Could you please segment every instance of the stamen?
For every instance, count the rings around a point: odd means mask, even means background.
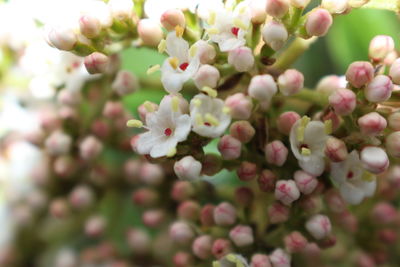
[[[324,122],[325,128],[325,133],[328,134],[328,135],[332,133],[333,126],[332,125],[332,120],[327,120]]]
[[[204,87],[200,90],[205,93],[211,97],[215,98],[216,96],[217,98],[217,93],[218,95],[217,91],[207,86]]]
[[[212,267],[221,267],[221,263],[217,261],[215,261],[214,260],[213,265]]]
[[[300,126],[306,127],[310,121],[310,118],[307,116],[303,116],[300,123],[302,125]]]
[[[307,156],[311,155],[311,150],[305,147],[301,148],[301,153],[302,155]]]
[[[174,57],[169,58],[168,60],[170,64],[173,69],[177,69],[179,65],[179,61],[178,58]]]
[[[229,107],[225,106],[224,108],[223,106],[222,112],[225,114],[230,114],[231,110]]]
[[[179,25],[178,24],[175,28],[176,34],[176,36],[180,38],[181,37],[182,37],[184,32],[184,28]]]
[[[197,54],[197,52],[198,49],[196,45],[192,45],[189,50],[189,53],[190,57],[194,58],[193,57]]]
[[[205,120],[211,124],[213,126],[218,126],[220,124],[218,119],[216,117],[209,113],[206,113],[205,116]]]
[[[168,152],[166,156],[168,157],[172,157],[176,155],[177,151],[176,147],[173,148]]]
[[[144,104],[143,104],[147,112],[154,112],[155,110],[151,102],[147,101],[145,101]]]
[[[172,109],[174,112],[178,112],[179,110],[179,98],[177,96],[173,96],[172,99],[171,103]]]
[[[219,34],[219,30],[215,28],[210,28],[206,30],[208,34],[212,35],[217,34]]]
[[[375,180],[375,175],[367,171],[365,171],[362,176],[362,180],[369,182],[371,182]]]
[[[201,114],[197,113],[195,117],[196,124],[199,125],[199,126],[204,125],[204,121]]]
[[[150,75],[154,73],[160,69],[160,65],[158,64],[156,65],[152,65],[154,66],[149,67],[146,73],[148,75]]]
[[[166,49],[166,40],[164,39],[162,40],[161,40],[158,46],[158,52],[160,53],[164,53]]]
[[[304,127],[300,125],[297,129],[296,131],[296,135],[297,139],[299,142],[303,142],[304,141],[304,137],[305,127]]]
[[[132,120],[128,120],[126,124],[128,126],[126,127],[135,128],[141,128],[143,127],[143,123],[139,120],[134,120],[134,119]]]
[[[196,107],[200,107],[202,103],[203,102],[199,99],[193,99],[192,101],[194,106]]]
[[[209,25],[213,25],[215,22],[216,17],[216,13],[214,12],[210,12],[209,18],[208,18],[207,22]]]
[[[233,23],[235,27],[237,27],[243,30],[247,30],[248,26],[241,20],[237,18],[235,18]]]

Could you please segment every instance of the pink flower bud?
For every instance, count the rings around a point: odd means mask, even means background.
[[[288,12],[289,8],[289,0],[267,0],[266,9],[267,14],[273,17],[280,18],[282,17]]]
[[[265,43],[271,47],[272,49],[276,51],[282,48],[286,42],[288,38],[288,32],[286,28],[282,23],[272,20],[270,22],[266,23],[262,29],[262,37]]]
[[[399,131],[400,129],[400,112],[395,112],[391,114],[390,114],[388,118],[388,123],[390,128],[396,131]]]
[[[262,24],[265,20],[267,15],[265,9],[266,4],[266,0],[251,0],[249,3],[250,12],[251,18],[252,23],[257,24]]]
[[[151,228],[158,228],[165,220],[165,213],[164,211],[159,209],[154,209],[156,210],[146,210],[142,215],[142,220],[144,225]]]
[[[345,12],[348,7],[348,0],[323,0],[321,4],[321,7],[327,10],[331,13],[333,14],[337,14]]]
[[[382,61],[393,51],[394,51],[395,47],[394,41],[392,37],[384,35],[378,35],[373,38],[370,43],[369,48],[369,56],[372,60],[377,62]]]
[[[269,102],[272,98],[277,92],[277,86],[272,76],[268,74],[264,74],[266,75],[258,75],[253,77],[248,88],[248,94],[255,99],[259,100],[260,101],[265,101]]]
[[[299,170],[294,173],[294,179],[298,188],[299,189],[301,193],[306,194],[306,195],[312,193],[316,187],[317,187],[318,183],[317,179],[313,176],[303,171]]]
[[[267,211],[268,212],[268,216],[271,224],[275,224],[282,223],[288,220],[290,211],[288,207],[283,205],[278,202],[276,202],[270,206]]]
[[[255,179],[257,175],[257,165],[253,163],[245,161],[243,162],[242,162],[237,171],[237,174],[240,180],[245,181],[249,181]]]
[[[201,89],[206,86],[208,87],[215,88],[217,87],[218,82],[220,78],[220,74],[218,70],[218,69],[213,66],[209,65],[206,64],[201,66],[193,78],[195,84],[197,88]]]
[[[108,3],[111,13],[113,18],[119,20],[127,20],[131,18],[133,14],[134,3],[130,0],[110,0]]]
[[[118,95],[123,96],[127,95],[136,91],[139,87],[138,81],[136,76],[134,76],[131,72],[123,70],[122,70],[117,73],[117,74],[111,86],[114,91],[117,92]]]
[[[47,151],[52,155],[58,155],[67,154],[69,151],[71,147],[72,143],[72,138],[68,135],[60,131],[54,131],[45,141],[45,146]]]
[[[358,253],[355,259],[355,261],[356,267],[376,267],[376,264],[373,258],[367,254],[365,253]]]
[[[268,256],[263,254],[254,254],[251,259],[251,267],[272,267]]]
[[[174,30],[176,26],[180,26],[184,28],[185,26],[185,18],[183,12],[179,9],[171,9],[166,11],[162,14],[162,15],[160,19],[161,24],[169,31],[173,31]]]
[[[83,209],[88,208],[92,203],[93,205],[94,198],[94,194],[90,187],[85,185],[80,185],[76,187],[75,187],[69,196],[69,201],[72,207],[79,209]]]
[[[202,164],[202,173],[209,176],[212,176],[220,172],[222,168],[222,160],[220,156],[215,154],[209,153],[203,157]],[[226,154],[227,152],[230,156],[234,155],[226,150],[225,151]],[[220,141],[219,146],[222,141],[220,139]],[[222,149],[223,150],[227,148],[226,147]],[[240,152],[238,152],[239,154],[240,156]],[[230,140],[228,143],[231,142]],[[241,150],[240,147],[239,150]],[[239,156],[235,157],[236,158]]]
[[[370,82],[371,82],[374,77],[374,69],[371,63],[364,61],[358,61],[351,64],[350,64],[346,72],[346,78],[349,83],[356,88],[360,88]]]
[[[82,159],[87,160],[91,160],[97,157],[101,152],[103,148],[102,144],[96,137],[92,136],[87,136],[81,143],[79,147],[80,151],[80,155]]]
[[[216,52],[214,46],[203,40],[199,40],[195,44],[197,48],[197,53],[200,59],[201,64],[210,64],[214,63],[216,55]]]
[[[322,205],[322,199],[318,196],[309,195],[309,196],[304,197],[299,201],[299,205],[306,213],[307,214],[315,214],[321,211],[323,206]]]
[[[279,248],[277,249],[275,249],[269,257],[273,267],[290,267],[291,265],[291,256],[288,254],[283,250]]]
[[[60,219],[65,218],[69,215],[70,211],[70,209],[66,200],[62,198],[55,198],[50,204],[49,209],[49,213],[54,217]]]
[[[318,83],[316,87],[316,91],[323,93],[329,96],[330,95],[335,91],[340,88],[344,88],[345,86],[344,82],[343,82],[342,78],[336,75],[330,75],[323,77]]]
[[[102,235],[104,231],[106,226],[106,222],[104,218],[100,216],[96,216],[89,218],[85,225],[85,234],[91,237],[98,237]]]
[[[288,69],[282,74],[278,77],[278,83],[279,89],[282,94],[286,96],[292,95],[298,93],[304,86],[304,77],[302,73],[294,69]]]
[[[387,126],[387,124],[386,119],[376,112],[372,112],[363,116],[358,119],[358,124],[362,133],[369,136],[375,136],[380,134]]]
[[[236,216],[237,216],[235,207],[231,204],[227,202],[224,202],[215,207],[215,208],[213,212],[215,223],[220,226],[228,226],[234,224],[236,220]]]
[[[397,189],[399,189],[400,187],[400,167],[399,165],[395,165],[393,166],[392,166],[387,174],[387,178],[390,182],[391,185]]]
[[[277,124],[278,130],[282,133],[286,135],[290,135],[290,131],[295,122],[300,119],[300,115],[297,113],[293,111],[287,111],[289,112],[285,112],[280,115],[277,120]]]
[[[308,242],[307,239],[299,232],[295,231],[284,237],[284,241],[286,250],[291,253],[300,252],[305,248]]]
[[[389,160],[385,150],[379,147],[368,146],[363,149],[360,154],[360,158],[363,164],[364,168],[373,173],[378,174],[383,172],[388,168],[389,164]]]
[[[89,38],[93,38],[97,37],[100,33],[102,28],[102,26],[100,22],[96,17],[86,14],[86,15],[81,16],[79,20],[80,31],[85,37]]]
[[[193,186],[190,182],[184,181],[176,181],[173,186],[171,194],[172,198],[176,201],[180,202],[188,199],[194,195],[195,191],[194,187]]]
[[[198,219],[200,214],[200,206],[197,202],[189,200],[186,200],[179,205],[177,211],[179,217],[185,220],[192,221],[194,221]]]
[[[281,180],[276,183],[275,191],[275,195],[276,199],[280,201],[284,204],[288,206],[293,202],[297,200],[300,196],[300,192],[296,184],[293,180]]]
[[[242,93],[237,93],[235,94],[230,96],[226,98],[225,103],[225,104],[229,109],[230,107],[230,113],[233,119],[246,120],[250,118],[253,106],[253,104],[250,98],[251,97],[247,97]]]
[[[251,124],[247,121],[237,121],[230,125],[230,135],[235,138],[239,140],[242,143],[248,143],[253,137],[255,133],[255,130]]]
[[[250,226],[242,225],[238,225],[232,229],[229,233],[230,238],[237,247],[242,247],[251,245],[254,241],[253,232],[252,228]]]
[[[150,237],[147,232],[137,229],[130,229],[127,234],[127,242],[129,246],[133,251],[134,253],[139,254],[143,254],[149,251],[149,250],[151,246],[151,241]]]
[[[389,155],[396,157],[400,157],[400,131],[396,131],[387,136],[386,141],[386,148]]]
[[[255,60],[251,49],[247,47],[243,46],[230,51],[229,50],[228,57],[228,63],[234,67],[238,72],[245,72],[249,71],[253,68]]]
[[[104,73],[108,72],[110,64],[110,60],[109,57],[103,54],[98,52],[94,52],[84,58],[84,63],[87,70],[90,74],[103,73]]]
[[[342,88],[337,90],[329,97],[329,101],[330,105],[334,108],[336,114],[344,116],[347,115],[351,114],[354,110],[356,106],[356,96],[352,90]]]
[[[64,27],[57,27],[59,28],[54,28],[49,31],[47,37],[50,44],[58,49],[67,51],[72,50],[77,42],[77,37],[73,29]]]
[[[66,178],[70,176],[75,172],[76,168],[76,163],[74,159],[74,158],[67,156],[60,156],[59,158],[58,156],[54,163],[54,172],[58,175],[63,178]]]
[[[243,187],[239,187],[235,190],[235,194],[234,196],[237,203],[242,206],[246,206],[250,205],[254,198],[254,194],[252,189],[247,187],[241,186]]]
[[[212,254],[218,259],[222,258],[230,252],[232,251],[232,249],[230,241],[226,239],[220,238],[216,240],[215,240],[212,247]]]
[[[389,71],[389,75],[394,83],[396,84],[400,84],[400,58],[397,58],[392,64]]]
[[[383,229],[378,232],[379,241],[380,240],[386,244],[394,244],[397,240],[397,232],[391,229]]]
[[[273,164],[277,166],[282,166],[286,161],[288,154],[288,150],[282,142],[278,140],[276,140],[266,145],[265,150],[266,161],[271,164]]]
[[[339,162],[343,161],[347,158],[348,154],[347,148],[345,143],[341,140],[337,138],[333,137],[329,137],[326,142],[325,151],[325,155],[333,162]]]
[[[180,244],[185,245],[189,244],[194,237],[195,237],[195,234],[193,230],[188,224],[184,222],[179,221],[172,224],[169,230],[169,234],[171,238],[171,239]]]
[[[200,220],[202,225],[207,227],[212,226],[215,224],[214,217],[214,212],[215,206],[211,204],[206,204],[201,210],[200,216]]]
[[[157,202],[158,198],[158,194],[154,191],[150,189],[146,188],[142,188],[135,191],[132,196],[133,201],[137,206],[146,207],[152,206]]]
[[[58,93],[57,98],[57,100],[60,104],[70,106],[75,106],[79,104],[81,100],[81,97],[80,92],[74,91],[67,89],[63,89]]]
[[[154,185],[152,186],[158,185],[162,183],[165,177],[164,171],[163,170],[159,165],[146,162],[144,163],[143,163],[139,171],[139,176],[142,182],[148,185]]]
[[[191,254],[184,252],[177,252],[174,256],[173,258],[173,262],[175,267],[188,267],[193,266],[194,262],[194,260]]]
[[[341,197],[340,193],[333,189],[326,192],[325,197],[325,201],[327,204],[330,210],[331,210],[336,213],[340,213],[344,211],[346,208],[346,204],[342,197]]]
[[[211,257],[211,250],[213,245],[213,241],[211,236],[207,235],[204,235],[197,237],[194,241],[192,245],[192,250],[194,255],[203,260],[205,260]]]
[[[378,75],[368,84],[364,90],[365,96],[368,101],[373,102],[382,102],[387,100],[390,98],[393,88],[393,84],[391,80],[388,76],[384,75]]]
[[[314,238],[319,240],[322,239],[328,235],[331,231],[331,223],[328,217],[327,216],[318,214],[319,215],[315,215],[312,217],[307,221],[305,226],[308,231]]]
[[[372,218],[376,223],[381,224],[389,224],[395,222],[396,219],[398,215],[398,213],[396,209],[392,204],[385,202],[378,202],[373,208],[371,214]]]
[[[241,142],[235,138],[229,135],[224,135],[220,140],[218,144],[218,149],[222,156],[225,160],[231,160],[239,158],[241,154]]]
[[[187,156],[174,163],[174,170],[179,179],[186,180],[197,180],[200,176],[202,165],[201,163],[191,156]]]
[[[158,24],[158,23],[150,19],[141,19],[138,24],[138,32],[139,36],[145,45],[155,47],[159,44],[163,37],[163,33],[161,28]]]
[[[272,171],[266,169],[262,171],[262,172],[258,179],[258,184],[261,191],[266,192],[271,192],[275,189],[275,185],[277,177],[276,176]]]
[[[319,8],[317,8],[313,10],[307,15],[307,18],[305,24],[305,28],[307,32],[308,35],[313,36],[323,36],[327,33],[331,26],[333,21],[332,15],[325,9]]]

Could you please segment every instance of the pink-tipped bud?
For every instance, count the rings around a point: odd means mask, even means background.
[[[371,63],[364,61],[358,61],[351,64],[350,64],[346,72],[346,78],[349,83],[356,88],[360,88],[370,82],[371,82],[374,77],[374,69]]]
[[[186,200],[193,196],[195,192],[195,190],[193,186],[190,182],[186,181],[176,181],[173,186],[171,194],[171,196],[174,200],[179,202],[185,200]]]
[[[234,67],[238,72],[245,72],[249,71],[253,68],[255,60],[253,54],[252,50],[247,47],[243,46],[230,51],[229,50],[228,57],[228,63]]]
[[[102,235],[104,231],[106,226],[106,222],[103,216],[95,216],[90,218],[89,219],[85,225],[85,234],[91,237],[98,237]]]
[[[159,165],[146,162],[144,163],[143,163],[139,171],[139,176],[142,182],[148,185],[157,186],[155,185],[160,185],[163,181],[165,177],[165,174],[163,170]]]
[[[158,228],[165,220],[166,215],[165,214],[164,210],[156,209],[152,210],[146,210],[142,215],[142,221],[145,226],[152,228]]]
[[[87,136],[81,143],[79,147],[80,151],[80,155],[82,159],[87,160],[91,160],[95,158],[102,152],[103,146],[102,144],[96,137],[92,136]]]
[[[294,173],[294,179],[298,188],[299,189],[301,193],[306,194],[306,195],[312,193],[317,186],[318,184],[317,178],[303,171],[299,170]]]
[[[238,187],[235,191],[235,196],[234,194],[235,200],[239,205],[247,207],[249,205],[250,205],[254,198],[254,194],[252,189],[247,187],[241,186],[243,187]]]
[[[396,84],[400,84],[400,58],[397,58],[392,64],[389,71],[389,75],[394,83]]]
[[[288,96],[298,93],[304,86],[304,77],[302,73],[294,69],[288,69],[282,74],[278,77],[278,82],[279,90],[283,95]]]
[[[194,221],[198,219],[200,214],[200,206],[197,202],[190,200],[186,200],[179,205],[177,211],[178,216],[182,219],[190,221]]]
[[[266,10],[267,14],[273,17],[280,18],[282,17],[288,12],[289,8],[289,0],[267,0],[266,6]]]
[[[146,119],[147,115],[152,113],[158,110],[158,105],[152,102],[148,101],[146,101],[146,102],[138,107],[138,111],[140,118],[142,121],[146,121]]]
[[[295,231],[284,237],[284,242],[286,250],[291,253],[301,252],[306,246],[308,242],[306,238],[299,232],[297,231]]]
[[[307,221],[305,226],[308,231],[314,238],[319,240],[325,238],[331,231],[331,227],[332,229],[331,223],[328,217],[327,216],[318,214],[319,215],[315,215],[312,217]]]
[[[173,262],[175,267],[188,267],[193,266],[194,262],[193,256],[190,254],[186,252],[178,252],[174,255],[173,260]]]
[[[257,174],[257,165],[253,163],[245,161],[243,162],[242,162],[237,171],[237,174],[240,180],[245,181],[250,181],[256,178]]]
[[[383,229],[378,232],[379,241],[380,240],[386,244],[394,244],[397,240],[398,236],[396,231],[392,229]]]
[[[97,37],[100,33],[102,28],[102,26],[100,22],[95,16],[91,16],[86,14],[86,15],[81,16],[81,18],[79,20],[79,24],[81,33],[88,38],[93,38]]]
[[[252,23],[257,24],[261,24],[265,21],[267,14],[265,10],[266,2],[266,0],[251,0],[249,3],[250,12],[251,18]]]
[[[400,112],[395,112],[391,114],[390,114],[388,118],[388,123],[390,128],[396,131],[399,131],[400,129]]]
[[[290,254],[286,253],[283,249],[277,248],[279,249],[275,249],[269,257],[273,267],[290,267],[291,265],[291,258]]]
[[[394,41],[392,37],[384,35],[378,35],[373,38],[370,43],[369,48],[369,56],[372,60],[377,62],[382,61],[393,51],[394,51],[395,47]]]
[[[230,96],[226,98],[225,103],[226,106],[230,109],[230,113],[233,119],[246,120],[250,118],[253,106],[253,104],[250,97],[245,96],[243,93],[237,93],[235,94]]]
[[[241,142],[235,138],[229,135],[224,135],[220,140],[218,144],[218,149],[222,156],[225,160],[231,160],[239,158],[241,154]]]
[[[72,175],[75,171],[77,166],[76,165],[75,159],[69,156],[60,156],[59,158],[58,156],[54,163],[54,172],[58,175],[63,178],[66,178]]]
[[[235,138],[237,139],[244,144],[249,142],[253,137],[255,133],[255,130],[251,124],[247,121],[237,121],[230,125],[230,135]]]
[[[316,8],[308,14],[306,21],[305,26],[306,31],[309,36],[319,36],[317,37],[323,36],[327,33],[331,26],[333,22],[333,19],[331,14],[325,9],[320,8]]]
[[[333,137],[329,137],[326,142],[325,151],[325,155],[333,162],[339,162],[343,161],[347,158],[348,154],[348,151],[345,143],[341,140],[337,138]]]
[[[258,75],[253,77],[248,88],[248,94],[255,99],[259,100],[260,101],[265,101],[269,102],[272,98],[277,92],[277,85],[272,76],[268,74],[264,74],[266,75]]]
[[[206,64],[201,66],[193,78],[195,84],[197,88],[201,89],[204,87],[216,88],[219,80],[220,78],[220,74],[218,70],[218,69],[213,66]]]
[[[211,257],[211,251],[213,244],[213,240],[211,236],[207,235],[203,235],[198,237],[193,241],[192,248],[193,254],[202,260],[205,260]]]
[[[363,163],[364,168],[371,172],[375,174],[378,174],[384,172],[389,166],[389,160],[385,150],[379,147],[368,146],[363,149],[360,154],[360,158],[362,163]]]
[[[80,185],[73,189],[69,196],[69,202],[73,208],[82,209],[88,208],[91,204],[92,206],[94,199],[94,194],[92,190],[89,186],[84,185]]]
[[[133,14],[133,12],[134,4],[132,0],[110,0],[108,3],[112,17],[115,19],[120,20],[127,20],[131,18]]]
[[[105,73],[109,71],[110,63],[110,58],[104,54],[103,54],[99,52],[94,52],[84,58],[84,63],[87,70],[90,74],[103,73]]]
[[[197,180],[200,176],[202,165],[201,163],[191,156],[187,156],[174,163],[174,170],[179,179],[186,180]]]
[[[373,208],[371,213],[372,219],[373,219],[375,223],[382,224],[389,224],[395,222],[396,219],[398,215],[398,213],[396,209],[392,204],[385,202],[378,202]]]
[[[400,166],[398,165],[393,165],[395,166],[391,166],[391,167],[387,174],[387,178],[390,183],[390,185],[396,189],[400,189]]]
[[[234,224],[236,220],[237,213],[235,207],[231,204],[227,202],[224,202],[215,207],[215,208],[213,212],[214,218],[215,223],[220,226],[228,226]]]
[[[364,91],[366,99],[371,102],[382,102],[388,100],[391,96],[391,95],[393,88],[393,84],[391,80],[388,76],[384,75],[378,75],[367,85]]]
[[[185,26],[185,18],[183,12],[179,9],[171,9],[166,11],[162,14],[162,15],[160,19],[161,24],[169,31],[173,31],[174,30],[176,26],[180,26],[184,28]]]
[[[189,244],[193,239],[195,235],[194,231],[187,223],[179,221],[172,224],[169,230],[169,234],[171,238],[171,239],[180,244],[185,245]]]
[[[54,217],[60,219],[66,218],[69,214],[70,213],[70,209],[66,200],[62,198],[57,198],[50,203],[49,209],[49,213]]]
[[[155,205],[158,199],[158,194],[153,190],[146,188],[136,190],[133,194],[132,197],[133,202],[138,206],[143,207],[147,207]]]
[[[375,136],[380,134],[387,126],[387,124],[386,119],[376,112],[372,112],[363,116],[358,119],[358,124],[362,133],[369,136]]]
[[[138,229],[130,229],[127,234],[127,242],[129,246],[133,251],[136,254],[143,254],[149,251],[149,250],[151,246],[151,240],[149,234],[145,231]]]
[[[258,179],[258,184],[261,191],[266,192],[273,192],[275,188],[275,185],[277,177],[272,171],[266,169],[261,172],[261,174]]]
[[[68,135],[60,131],[54,131],[45,141],[45,147],[48,152],[52,155],[60,155],[67,154],[69,151],[72,145],[72,138]]]
[[[330,105],[334,108],[336,114],[343,116],[351,114],[354,110],[356,106],[356,96],[354,92],[348,89],[347,89],[342,88],[337,90],[329,97],[329,101]]]
[[[288,150],[284,144],[280,141],[276,140],[266,145],[265,150],[266,161],[270,164],[272,164],[278,166],[282,166],[286,161],[288,154]]]
[[[196,42],[195,45],[197,48],[197,54],[199,57],[201,64],[210,64],[214,63],[216,55],[216,51],[214,47],[214,46],[203,40],[200,40]]]
[[[229,233],[229,237],[237,247],[242,247],[251,245],[254,242],[253,231],[251,227],[246,225],[238,225],[232,229]]]
[[[336,213],[340,213],[344,211],[346,208],[346,204],[342,197],[341,197],[340,193],[333,189],[326,192],[325,197],[325,201],[330,210]]]
[[[207,204],[201,209],[200,216],[200,220],[202,225],[207,227],[212,226],[215,224],[214,217],[214,212],[215,206],[211,204]]]
[[[111,86],[112,88],[118,95],[123,96],[135,92],[139,87],[138,81],[137,77],[130,72],[128,71],[122,70],[117,73],[117,74]]]
[[[280,115],[277,120],[277,125],[279,132],[284,133],[282,134],[289,135],[290,133],[290,131],[295,122],[300,119],[300,115],[297,113],[293,111],[287,111],[289,112],[285,112]]]
[[[286,28],[282,23],[273,20],[267,23],[266,23],[262,29],[262,37],[265,43],[271,47],[272,49],[276,51],[282,48],[286,42],[288,38],[288,32]]]
[[[283,205],[278,202],[276,202],[270,206],[267,211],[269,219],[271,224],[275,224],[282,223],[288,220],[290,211],[288,207]]]
[[[215,240],[212,247],[212,254],[218,259],[222,258],[223,257],[232,251],[232,247],[230,241],[226,239],[220,238],[216,240]]]
[[[54,28],[49,31],[47,38],[50,44],[58,49],[62,50],[69,51],[73,49],[78,40],[76,35],[73,29],[64,27],[64,28],[60,27],[58,28]]]
[[[280,201],[284,204],[288,206],[293,202],[297,200],[300,196],[300,192],[296,184],[293,180],[281,180],[276,183],[275,191],[275,195],[276,199]]]
[[[159,44],[163,37],[163,33],[161,28],[158,23],[150,19],[143,19],[139,21],[138,26],[138,32],[139,36],[145,45],[155,47]]]
[[[270,260],[268,256],[263,254],[254,254],[251,259],[251,267],[272,267]]]
[[[316,91],[320,92],[329,96],[330,95],[335,91],[340,88],[344,88],[345,86],[343,79],[339,76],[335,75],[329,75],[324,77],[318,82],[318,83],[316,87]]]
[[[396,131],[387,136],[386,141],[386,148],[389,155],[396,157],[400,157],[400,131]]]
[[[345,12],[348,7],[348,1],[350,0],[323,0],[321,4],[321,7],[329,11],[330,13],[335,14],[339,14]]]
[[[355,260],[355,266],[358,267],[375,267],[377,266],[373,258],[369,255],[365,253],[357,253]]]

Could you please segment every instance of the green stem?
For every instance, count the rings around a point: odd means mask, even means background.
[[[290,96],[290,98],[295,99],[303,100],[318,106],[322,107],[326,107],[329,103],[328,99],[326,95],[317,91],[305,88],[298,93],[294,95]]]
[[[289,24],[288,29],[289,33],[293,33],[296,29],[298,26],[303,10],[302,8],[294,8],[293,10],[293,14],[292,16],[290,26]]]

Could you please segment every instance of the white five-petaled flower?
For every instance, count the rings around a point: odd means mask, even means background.
[[[294,155],[298,160],[301,168],[305,171],[315,176],[320,176],[323,172],[325,167],[324,152],[328,135],[327,136],[325,124],[319,121],[313,121],[309,122],[309,117],[303,117],[302,119],[297,121],[291,128],[290,137],[291,148]]]
[[[212,138],[216,138],[222,135],[225,131],[231,122],[231,118],[229,114],[229,110],[226,108],[223,100],[202,94],[198,94],[191,100],[190,105],[190,114],[192,122],[193,127],[193,131],[202,136]]]
[[[168,92],[173,94],[179,92],[182,88],[184,83],[193,77],[196,73],[200,65],[200,60],[197,53],[195,45],[190,49],[187,41],[182,38],[183,28],[177,27],[176,31],[168,33],[166,40],[161,42],[159,48],[161,51],[165,50],[169,56],[165,61],[161,69],[162,74],[161,76],[161,80],[164,87]]]
[[[351,204],[359,204],[365,197],[369,197],[373,195],[375,191],[376,187],[376,176],[370,173],[364,169],[360,160],[358,152],[354,150],[350,153],[345,161],[337,163],[332,163],[331,168],[331,176],[332,180],[336,183],[339,188],[341,194],[345,201]]]
[[[162,99],[158,110],[146,116],[146,127],[148,131],[140,135],[137,144],[137,149],[140,154],[150,154],[151,157],[156,158],[166,156],[173,156],[176,151],[176,147],[179,142],[186,140],[191,128],[191,123],[189,115],[182,113],[179,102],[180,100],[178,96],[172,96],[168,95]]]

